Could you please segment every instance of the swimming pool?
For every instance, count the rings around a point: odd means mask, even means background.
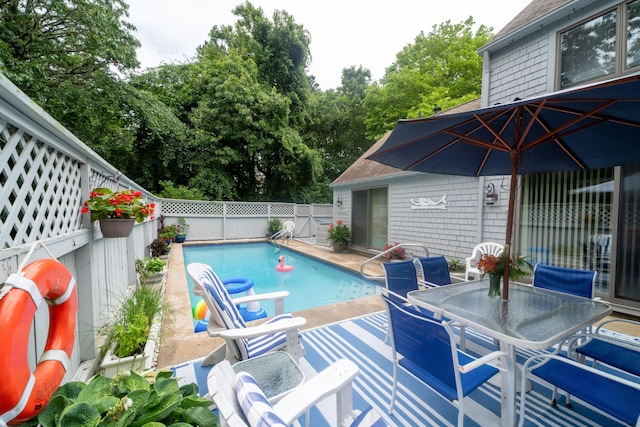
[[[360,275],[283,247],[277,249],[272,243],[245,243],[183,246],[183,254],[185,266],[193,262],[209,264],[221,279],[232,277],[245,277],[253,280],[256,294],[286,290],[291,294],[285,300],[285,312],[292,312],[376,294],[378,287],[376,282],[365,279]],[[285,257],[285,265],[294,266],[291,272],[279,272],[275,270],[281,255]],[[192,308],[201,298],[193,294],[193,282],[186,272]],[[274,316],[274,307],[270,300],[261,304],[269,316]]]

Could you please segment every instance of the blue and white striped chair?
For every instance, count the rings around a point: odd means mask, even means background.
[[[204,359],[203,366],[211,365],[225,359],[235,362],[248,359],[272,351],[285,349],[297,362],[304,354],[304,350],[300,341],[299,329],[306,324],[306,319],[299,317],[294,317],[289,313],[282,313],[284,305],[283,301],[284,297],[288,296],[288,292],[279,292],[268,294],[262,294],[232,299],[221,280],[209,265],[199,263],[192,263],[187,266],[187,270],[194,281],[194,293],[203,297],[210,314],[207,329],[208,334],[213,337],[220,337],[226,339],[226,345],[216,350]],[[247,326],[236,305],[257,300],[276,300],[276,315],[265,323],[255,326]]]
[[[271,405],[254,378],[246,372],[235,372],[227,360],[216,365],[210,372],[207,379],[208,389],[218,409],[218,415],[221,427],[231,426],[236,427],[258,426],[265,427],[283,427],[291,425],[306,412],[307,418],[304,426],[312,425],[309,418],[310,408],[332,395],[336,396],[336,425],[354,427],[386,427],[390,425],[371,406],[362,412],[352,409],[352,381],[360,372],[354,362],[341,358],[295,389],[276,403]]]

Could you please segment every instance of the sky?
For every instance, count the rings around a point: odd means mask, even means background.
[[[374,81],[381,80],[386,68],[391,65],[404,46],[412,43],[422,30],[427,35],[434,26],[449,20],[453,23],[459,23],[472,16],[477,25],[482,24],[492,27],[495,34],[529,4],[532,0],[463,0],[447,1],[425,0],[397,0],[393,2],[376,2],[369,0],[324,0],[311,2],[307,0],[251,0],[252,5],[263,9],[265,16],[272,20],[273,10],[284,10],[309,32],[311,39],[310,48],[312,60],[307,73],[313,75],[323,91],[340,86],[342,70],[352,66],[370,69]],[[196,48],[207,40],[210,29],[215,25],[233,25],[238,18],[231,11],[244,0],[126,0],[130,7],[129,21],[137,27],[136,37],[142,45],[138,52],[138,58],[143,68],[156,67],[162,63],[183,62],[191,60],[196,55]]]

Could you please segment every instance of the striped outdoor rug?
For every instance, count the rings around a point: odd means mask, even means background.
[[[357,409],[364,409],[371,404],[388,419],[389,424],[397,426],[456,426],[458,409],[403,369],[399,369],[398,391],[393,415],[389,415],[387,410],[391,394],[393,371],[390,346],[384,343],[387,321],[385,312],[374,314],[303,332],[306,355],[300,364],[308,379],[338,359],[345,358],[354,361],[362,371],[354,382],[353,406]],[[557,407],[550,406],[551,390],[534,379],[532,389],[528,394],[525,426],[618,426],[623,425],[600,412],[582,405],[578,399],[572,399],[572,409],[564,405],[564,397],[560,397]],[[500,425],[500,395],[499,378],[496,377],[475,391],[465,399],[466,413],[465,426],[479,426]],[[206,393],[206,376],[210,367],[203,368],[197,361],[174,368],[176,375],[185,383],[196,382],[202,395]],[[335,400],[329,399],[311,410],[311,426],[334,426]],[[490,338],[467,329],[467,351],[476,356],[497,349]],[[521,364],[534,352],[517,350],[517,362]]]

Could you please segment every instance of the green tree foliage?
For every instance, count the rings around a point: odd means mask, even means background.
[[[315,92],[310,101],[311,118],[306,134],[310,145],[316,148],[321,152],[324,163],[324,176],[330,181],[335,179],[354,162],[371,146],[374,141],[365,137],[365,121],[366,113],[364,107],[366,92],[371,80],[371,72],[367,69],[353,66],[342,70],[341,86],[335,90],[330,90],[323,92]]]
[[[163,187],[162,191],[158,194],[160,197],[173,199],[194,200],[206,200],[208,199],[200,190],[181,185],[176,186],[173,182],[169,181],[162,180],[159,184]]]
[[[433,27],[431,32],[426,36],[422,33],[416,37],[414,43],[407,46],[396,56],[396,60],[386,71],[381,83],[372,85],[365,100],[367,135],[376,139],[392,128],[398,119],[430,116],[437,104],[444,110],[480,96],[482,72],[482,59],[476,51],[492,37],[491,28],[481,24],[474,33],[474,20],[470,17],[463,22],[454,25],[449,21]]]
[[[135,52],[140,43],[130,34],[136,28],[124,20],[128,15],[128,6],[124,0],[29,0],[0,0],[0,70],[34,100],[49,109],[49,100],[56,97],[57,89],[63,85],[91,86],[96,78],[96,73],[110,73],[110,66],[122,72],[133,69],[138,66]]]

